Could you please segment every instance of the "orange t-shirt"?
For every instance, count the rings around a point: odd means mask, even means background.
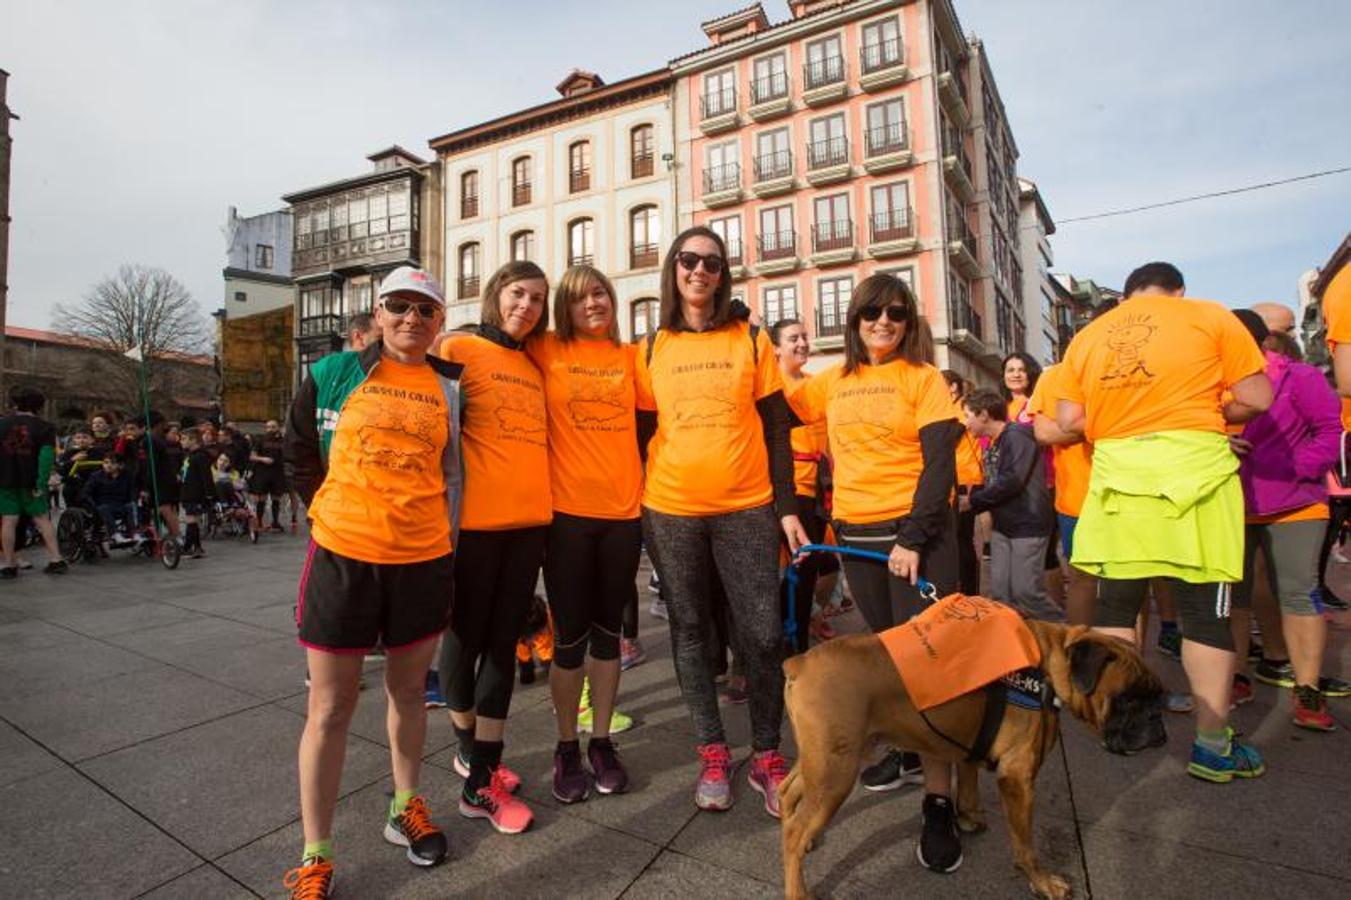
[[[1042,654],[1035,636],[1019,614],[1009,606],[981,597],[953,594],[943,598],[904,624],[877,633],[917,709],[926,710],[978,689],[1010,673],[1040,664]]]
[[[309,509],[314,542],[332,552],[364,562],[402,564],[433,560],[451,552],[451,531],[442,461],[449,433],[447,405],[437,374],[427,365],[408,365],[383,357],[362,383],[347,397],[340,411],[327,462],[326,475]]]
[[[548,449],[553,510],[576,516],[614,520],[639,517],[643,475],[637,445],[635,413],[635,348],[631,345],[615,345],[608,340],[576,339],[565,343],[552,332],[527,342],[527,352],[544,377],[548,419]]]
[[[797,496],[816,498],[817,492],[817,480],[820,458],[826,452],[828,443],[824,420],[810,425],[804,425],[793,428],[790,434],[791,446],[794,462],[794,491]],[[784,380],[785,395],[797,391],[807,382],[807,377],[792,381]]]
[[[965,430],[958,441],[956,452],[957,480],[958,485],[967,487],[981,485],[984,481],[983,456],[979,440]],[[954,401],[954,412],[958,422],[963,421],[965,415],[960,401]]]
[[[1078,517],[1088,491],[1093,453],[1092,444],[1085,440],[1071,445],[1057,445],[1053,447],[1055,486],[1055,510],[1065,516]],[[1061,382],[1066,373],[1064,365],[1053,365],[1044,370],[1029,400],[1027,410],[1033,416],[1043,416],[1055,421],[1057,401],[1063,397]]]
[[[1265,357],[1236,315],[1215,301],[1150,295],[1132,298],[1090,324],[1072,342],[1065,357],[1062,399],[1086,406],[1086,439],[1093,441],[1169,431],[1225,432],[1220,393],[1245,377],[1265,372]]]
[[[1306,506],[1278,513],[1261,516],[1246,516],[1246,524],[1285,524],[1309,521],[1326,521],[1330,514],[1328,505],[1322,502],[1318,502]]]
[[[763,330],[757,332],[753,349],[748,324],[737,321],[715,330],[700,332],[659,330],[653,342],[650,363],[646,338],[637,345],[637,407],[658,412],[657,431],[649,446],[643,505],[664,514],[690,516],[711,515],[755,508],[773,502],[767,450],[756,402],[784,388],[773,348]]]
[[[547,444],[548,429],[543,377],[523,351],[510,349],[478,335],[451,337],[438,349],[443,358],[463,365],[462,387],[464,395],[462,438],[465,481],[460,525],[465,530],[503,530],[548,524],[553,517]]]
[[[1326,341],[1330,352],[1334,351],[1339,344],[1351,343],[1351,265],[1344,265],[1325,288],[1322,304],[1326,330]],[[1341,402],[1341,418],[1344,429],[1351,430],[1351,397],[1342,397]]]
[[[787,399],[804,422],[826,420],[834,469],[834,516],[850,524],[868,524],[904,516],[910,512],[923,463],[918,431],[929,424],[957,419],[951,397],[939,370],[930,365],[897,360],[877,366],[862,365],[852,374],[844,375],[842,363],[820,373]]]

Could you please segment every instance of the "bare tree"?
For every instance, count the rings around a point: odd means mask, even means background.
[[[100,281],[75,305],[56,304],[53,311],[53,322],[57,330],[83,336],[122,353],[138,345],[147,358],[165,352],[202,353],[210,348],[210,331],[206,318],[184,285],[163,269],[128,263],[120,267],[117,273]]]
[[[57,304],[53,310],[53,326],[59,331],[80,336],[110,351],[90,360],[85,376],[104,386],[104,390],[131,409],[142,407],[142,389],[153,407],[171,400],[178,389],[178,377],[164,361],[165,354],[197,354],[210,352],[211,332],[206,318],[184,285],[164,270],[137,264],[122,265],[116,274],[97,282],[77,305]],[[144,389],[141,383],[141,368],[122,354],[138,345],[145,360]]]

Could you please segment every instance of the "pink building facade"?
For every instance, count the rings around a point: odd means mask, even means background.
[[[807,324],[815,349],[829,359],[842,347],[844,315],[855,285],[872,274],[886,273],[909,281],[936,336],[939,365],[988,381],[1003,353],[1015,348],[1019,323],[998,318],[1019,304],[999,305],[990,260],[991,243],[990,180],[1015,183],[1012,154],[989,161],[1000,171],[980,171],[971,161],[983,156],[976,126],[984,122],[969,85],[989,72],[977,64],[948,0],[828,0],[790,3],[791,19],[772,25],[759,4],[703,24],[709,46],[672,61],[678,224],[706,224],[725,237],[733,265],[734,290],[767,324],[794,315]]]

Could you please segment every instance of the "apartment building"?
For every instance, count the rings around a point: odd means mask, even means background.
[[[313,361],[342,348],[347,320],[354,314],[370,311],[383,275],[402,265],[424,266],[437,272],[441,252],[439,240],[425,240],[428,230],[439,236],[441,205],[440,174],[436,167],[397,145],[370,155],[371,172],[285,195],[293,225],[292,277],[294,288],[296,363],[297,380],[303,379]]]
[[[1024,345],[1017,235],[1016,148],[981,43],[967,40],[949,0],[793,0],[788,20],[772,25],[760,3],[703,23],[708,45],[673,61],[678,223],[709,225],[727,241],[736,291],[767,322],[794,315],[806,321],[816,349],[830,353],[842,347],[845,312],[856,283],[879,272],[905,279],[914,290],[938,340],[938,362],[976,380],[990,380],[1002,355]]]
[[[664,251],[675,230],[669,71],[663,68],[610,84],[594,73],[574,70],[556,88],[560,99],[434,138],[430,142],[445,185],[443,240],[449,328],[478,320],[484,283],[496,268],[511,260],[533,260],[555,281],[569,265],[591,263],[613,279],[621,331],[630,340],[655,327],[659,292],[659,270]]]
[[[1054,362],[1063,351],[1057,316],[1057,305],[1065,306],[1067,301],[1060,299],[1061,286],[1050,274],[1054,258],[1049,238],[1055,231],[1055,224],[1035,183],[1022,177],[1018,179],[1019,190],[1016,245],[1021,259],[1022,282],[1019,288],[1024,320],[1028,325],[1025,350],[1044,365]]]

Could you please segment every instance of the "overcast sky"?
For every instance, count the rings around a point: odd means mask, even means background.
[[[611,81],[652,69],[705,43],[698,22],[744,6],[743,0],[691,0],[667,4],[634,0],[451,2],[269,0],[63,0],[54,3],[6,2],[0,16],[0,67],[9,71],[14,143],[9,316],[12,323],[47,328],[53,303],[74,300],[123,261],[162,266],[182,279],[206,311],[222,306],[223,224],[230,204],[249,215],[280,207],[280,194],[365,171],[366,154],[395,142],[424,155],[432,136],[554,98],[553,86],[573,67],[591,69]],[[1108,3],[1079,0],[955,0],[964,28],[985,41],[1020,151],[1019,172],[1038,183],[1054,217],[1065,218],[1351,165],[1351,69],[1346,60],[1351,4],[1342,0],[1138,0]],[[1296,303],[1298,274],[1324,261],[1351,225],[1350,173],[1305,183],[1098,222],[1064,224],[1053,239],[1057,268],[1116,287],[1137,262],[1164,257],[1182,266],[1192,293],[1242,306],[1262,299]],[[788,17],[785,0],[768,0],[766,10],[774,22]]]

